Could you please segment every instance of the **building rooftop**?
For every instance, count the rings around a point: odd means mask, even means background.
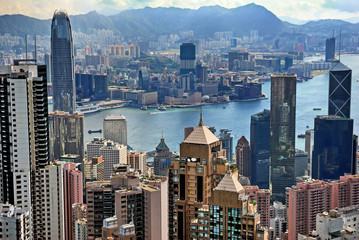
[[[239,193],[244,191],[244,189],[243,187],[235,176],[234,174],[228,173],[227,173],[219,183],[215,189],[213,190],[218,191],[226,191]]]
[[[164,138],[161,138],[161,140],[159,144],[158,144],[156,148],[157,152],[159,150],[169,150],[169,149],[164,140]]]
[[[350,71],[351,69],[346,66],[338,60],[339,61],[333,61],[331,66],[330,71]]]
[[[122,120],[126,120],[126,118],[122,115],[109,115],[107,116],[106,116],[104,120],[107,121],[111,121]]]
[[[202,119],[201,117],[199,125],[195,128],[183,142],[184,143],[201,144],[206,145],[219,141],[219,140],[203,123]]]

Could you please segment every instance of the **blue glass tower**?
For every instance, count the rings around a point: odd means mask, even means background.
[[[72,34],[70,20],[66,12],[62,11],[55,11],[52,21],[51,32],[51,70],[53,86],[53,100],[54,104],[53,109],[72,113],[76,112],[75,105],[75,92],[74,69],[74,55]]]

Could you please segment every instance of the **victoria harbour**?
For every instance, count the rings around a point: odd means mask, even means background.
[[[107,115],[116,114],[124,115],[127,119],[128,123],[128,144],[133,148],[137,150],[146,152],[154,150],[163,135],[167,144],[172,151],[179,152],[179,143],[183,140],[185,127],[198,125],[200,111],[200,107],[186,108],[167,108],[167,111],[159,111],[155,108],[144,111],[136,108],[126,108],[121,108],[106,110],[99,112],[85,115],[85,143],[89,142],[95,137],[102,137],[101,133],[88,134],[88,130],[98,129],[102,128],[103,120]],[[240,137],[244,135],[248,140],[250,137],[250,116],[270,107],[270,80],[262,85],[262,90],[269,98],[264,100],[236,102],[232,102],[220,104],[206,105],[202,107],[204,123],[208,126],[213,126],[217,130],[216,135],[218,134],[220,129],[227,129],[231,130],[234,137],[234,146]],[[328,108],[328,72],[315,77],[303,83],[297,83],[296,135],[303,134],[305,130],[314,128],[314,118],[318,115],[326,115]],[[350,68],[353,69],[352,92],[351,106],[352,106],[351,118],[359,119],[359,110],[356,106],[359,101],[359,96],[356,94],[359,90],[359,82],[356,81],[359,77],[359,56],[353,56],[350,55],[341,57],[341,61]],[[304,139],[296,138],[296,148],[304,151]],[[359,124],[356,120],[354,123],[354,133],[358,134],[359,128]],[[314,112],[313,108],[322,108]]]

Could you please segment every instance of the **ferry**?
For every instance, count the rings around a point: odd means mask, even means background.
[[[76,108],[76,112],[79,113],[85,114],[97,112],[101,110],[100,106],[98,105],[92,104],[94,105],[77,105]]]
[[[321,110],[321,108],[317,107],[318,108],[313,108],[314,111]]]
[[[162,105],[158,107],[158,110],[161,111],[166,111],[166,107]]]
[[[88,132],[89,134],[96,133],[102,133],[102,129],[98,129],[100,130],[89,130]]]
[[[305,138],[305,134],[300,134],[299,133],[298,138]]]

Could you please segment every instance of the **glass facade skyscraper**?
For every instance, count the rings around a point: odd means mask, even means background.
[[[74,67],[74,54],[72,34],[70,20],[66,12],[62,11],[55,11],[52,21],[51,32],[51,69],[53,88],[53,109],[56,110],[68,112],[72,114],[76,111],[75,104],[76,99],[75,94]]]
[[[180,74],[182,75],[189,74],[191,71],[194,75],[195,73],[195,66],[196,52],[195,45],[192,43],[182,43],[180,47],[180,61],[181,59]]]
[[[314,146],[312,158],[312,176],[314,179],[327,180],[333,180],[338,179],[346,173],[355,174],[356,166],[352,156],[353,152],[353,119],[350,119],[337,116],[318,116],[315,118],[314,141]]]
[[[326,62],[330,62],[334,59],[335,55],[335,38],[333,37],[331,38],[326,39],[326,51],[325,60]]]
[[[275,201],[285,202],[285,188],[292,186],[295,182],[295,129],[296,107],[296,74],[274,74],[271,78],[271,93],[270,138],[270,179],[271,183],[270,187],[272,192],[272,199]]]
[[[335,115],[347,118],[350,118],[351,90],[352,70],[343,64],[339,61],[334,61],[329,72],[329,90],[328,111],[328,115]]]

